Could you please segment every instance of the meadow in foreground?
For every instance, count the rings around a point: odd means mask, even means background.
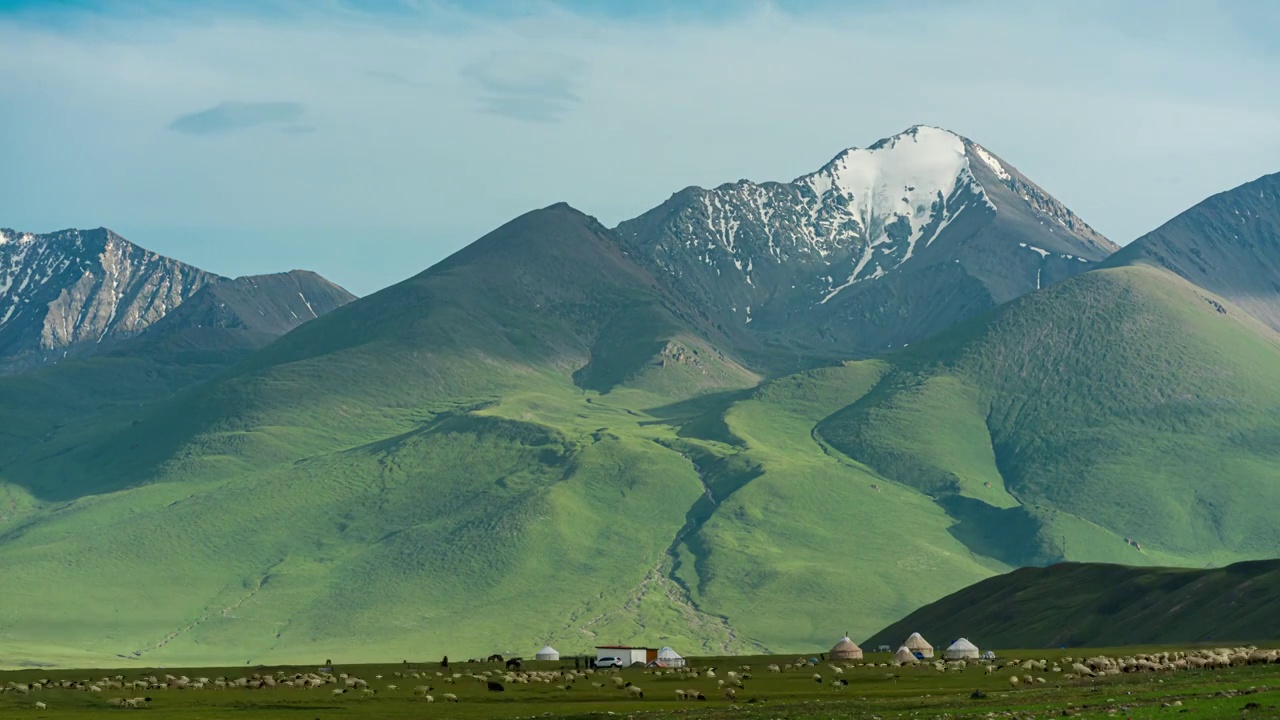
[[[83,718],[142,712],[145,717],[182,719],[245,718],[335,718],[706,717],[772,718],[1087,717],[1280,717],[1280,663],[1263,661],[1226,667],[1130,672],[1085,678],[1072,671],[1074,662],[1102,655],[1119,658],[1174,649],[1124,649],[1003,652],[996,661],[971,661],[963,669],[888,665],[888,654],[868,654],[865,663],[801,663],[791,656],[696,658],[684,672],[641,669],[602,671],[569,679],[570,663],[526,663],[524,676],[546,680],[513,683],[501,664],[456,663],[446,671],[435,664],[338,666],[331,680],[310,688],[284,686],[282,679],[320,675],[315,667],[88,670],[25,670],[0,673],[0,717]],[[275,678],[275,687],[234,687],[237,679]],[[46,689],[22,692],[14,687],[44,681]],[[121,707],[123,699],[145,698],[137,710]],[[103,680],[117,678],[123,689],[109,688]],[[202,677],[211,679],[206,688],[190,689]],[[167,687],[144,687],[151,676]],[[215,688],[216,679],[225,678],[230,687]],[[80,683],[84,687],[60,688],[64,683]],[[1045,660],[1043,671],[1034,661]]]

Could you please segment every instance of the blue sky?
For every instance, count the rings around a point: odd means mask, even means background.
[[[388,0],[379,2],[89,0],[62,2],[0,1],[0,225],[33,231],[105,225],[152,249],[227,275],[310,267],[363,294],[413,274],[519,213],[563,200],[611,224],[653,207],[681,188],[737,180],[786,180],[815,169],[844,147],[863,146],[917,123],[945,126],[989,146],[1115,241],[1125,243],[1206,196],[1280,169],[1280,3],[1233,1],[919,2],[750,1],[560,2]]]

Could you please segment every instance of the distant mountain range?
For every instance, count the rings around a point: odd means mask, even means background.
[[[918,126],[791,182],[683,189],[660,207],[611,229],[563,203],[524,214],[414,277],[359,300],[305,272],[226,281],[156,258],[144,287],[182,287],[161,307],[158,291],[131,292],[120,320],[86,321],[55,367],[39,339],[50,311],[30,312],[8,337],[11,376],[0,380],[0,563],[27,580],[0,609],[0,653],[36,660],[74,651],[153,664],[375,659],[531,651],[550,641],[566,653],[600,642],[661,642],[690,653],[812,649],[842,630],[866,635],[926,603],[1014,567],[1070,560],[1201,567],[1280,554],[1280,536],[1267,512],[1280,501],[1280,340],[1268,312],[1278,305],[1274,176],[1213,198],[1121,251],[994,153],[951,132]],[[25,297],[20,280],[0,297],[0,307],[51,306]],[[89,356],[105,329],[114,346]]]
[[[68,358],[90,356],[109,350],[122,340],[138,336],[168,316],[167,334],[200,327],[236,328],[257,335],[256,346],[355,298],[350,293],[312,273],[293,272],[285,276],[259,276],[230,280],[145,250],[104,228],[37,234],[0,229],[0,373],[20,372]],[[307,291],[313,292],[314,303],[303,295]]]

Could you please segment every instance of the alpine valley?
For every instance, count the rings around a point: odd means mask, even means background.
[[[0,658],[7,663],[198,665],[520,654],[546,643],[572,654],[603,642],[673,645],[687,655],[810,650],[847,631],[862,638],[921,607],[1001,572],[1065,560],[1200,568],[1280,555],[1280,382],[1280,175],[1216,195],[1121,250],[994,152],[949,131],[919,125],[864,149],[845,150],[818,170],[788,183],[739,181],[712,189],[690,188],[613,229],[562,203],[514,219],[422,273],[360,300],[310,272],[227,280],[140,249],[106,230],[0,234],[0,558],[7,579],[0,609]]]

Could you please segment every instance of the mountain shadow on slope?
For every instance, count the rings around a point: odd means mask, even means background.
[[[124,435],[159,404],[171,401],[183,392],[213,378],[288,331],[354,299],[350,293],[312,272],[295,272],[230,279],[214,277],[180,305],[136,335],[118,339],[96,355],[56,363],[0,379],[0,406],[7,421],[0,423],[0,464],[10,481],[33,490],[46,501],[69,500],[88,490],[99,492],[131,484],[132,473],[113,474],[92,458],[144,454],[154,440],[138,436],[123,447],[99,438]],[[69,467],[61,464],[64,459],[77,462]]]
[[[1204,570],[1083,563],[1062,563],[1042,568],[1023,568],[982,581],[925,606],[871,636],[863,645],[898,645],[913,631],[938,641],[965,636],[984,649],[1091,647],[1209,642],[1266,642],[1280,639],[1280,616],[1273,611],[1273,600],[1280,587],[1280,560],[1239,562],[1222,568]]]
[[[356,299],[351,293],[313,272],[295,270],[283,273],[219,279],[207,284],[133,340],[125,342],[112,353],[118,355],[142,355],[183,357],[192,360],[215,360],[229,365],[303,324],[328,313]]]

